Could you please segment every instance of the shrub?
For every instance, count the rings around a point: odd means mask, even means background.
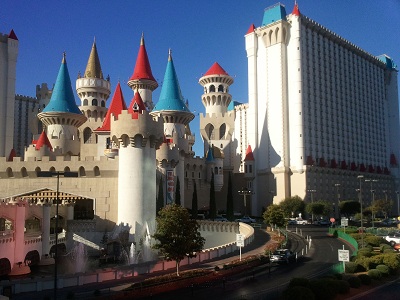
[[[368,275],[371,279],[378,280],[382,277],[382,275],[380,271],[376,269],[372,269],[368,271]]]
[[[389,251],[393,252],[393,248],[388,244],[380,244],[381,252],[384,253],[386,249],[387,250],[391,250]]]
[[[389,267],[385,265],[378,265],[377,264],[376,269],[380,271],[383,276],[388,276],[390,271]]]
[[[346,262],[345,265],[345,272],[348,273],[355,273],[357,269],[358,264],[355,262]]]
[[[361,257],[357,258],[355,262],[358,264],[359,268],[358,270],[361,271],[369,270],[370,268],[371,259],[368,257],[362,256],[364,257]]]
[[[363,257],[363,256],[367,257],[371,257],[373,254],[371,249],[369,248],[364,248],[360,249],[357,253],[357,258],[359,257]]]
[[[337,238],[338,237],[338,233],[337,230],[334,230],[333,235],[333,237]]]
[[[298,286],[307,287],[309,283],[309,280],[307,278],[303,278],[301,277],[299,278],[292,278],[289,283],[289,287],[293,287]]]
[[[371,246],[376,247],[380,246],[384,240],[382,237],[371,235],[369,235],[364,238],[364,242]]]
[[[347,279],[349,280],[347,280],[350,286],[350,287],[355,288],[359,288],[361,285],[361,281],[358,277],[354,276],[352,276]]]
[[[316,279],[318,280],[313,280],[309,282],[309,287],[312,291],[314,293],[315,299],[333,300],[336,296],[336,293],[335,288],[332,284],[333,279]]]
[[[358,276],[358,277],[363,285],[370,285],[372,281],[371,277],[369,275],[365,274],[361,274],[359,275]]]
[[[387,266],[392,270],[396,270],[400,268],[400,256],[396,253],[392,252],[394,253],[384,253],[383,256],[383,264]]]
[[[294,299],[299,300],[312,300],[316,299],[311,289],[306,287],[300,286],[295,286],[287,289],[282,293],[282,295],[281,299],[284,300],[290,300]]]

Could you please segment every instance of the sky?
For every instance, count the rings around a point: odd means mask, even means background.
[[[146,47],[153,74],[160,86],[153,92],[153,102],[157,104],[167,63],[169,49],[171,49],[175,67],[184,99],[188,100],[190,109],[195,115],[195,119],[189,124],[196,136],[195,151],[197,156],[203,156],[203,144],[199,130],[199,113],[204,113],[205,109],[201,102],[202,88],[198,83],[199,78],[217,61],[235,80],[230,90],[233,100],[243,103],[247,102],[247,61],[244,36],[252,23],[258,28],[262,21],[264,9],[276,3],[274,0],[154,0],[150,1],[124,0],[75,0],[63,1],[45,0],[39,1],[3,0],[0,6],[0,33],[8,34],[13,28],[19,40],[19,51],[17,67],[16,94],[35,97],[36,84],[47,83],[51,88],[56,80],[62,57],[62,52],[66,51],[68,67],[74,91],[78,72],[84,73],[94,38],[96,43],[104,76],[110,75],[112,90],[107,105],[109,105],[117,83],[121,82],[125,100],[129,105],[134,93],[126,84],[133,72],[142,33],[144,34]],[[400,67],[400,0],[297,0],[300,12],[373,55],[388,54]],[[280,2],[285,5],[287,14],[293,11],[294,0],[285,0]],[[79,98],[75,94],[76,102],[80,104]]]

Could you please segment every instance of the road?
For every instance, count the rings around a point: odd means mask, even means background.
[[[327,227],[305,226],[297,227],[301,229],[303,236],[310,236],[312,245],[308,253],[298,259],[297,263],[286,265],[272,265],[261,269],[253,270],[239,276],[235,276],[224,281],[219,281],[198,287],[189,287],[185,289],[158,296],[153,295],[150,299],[161,299],[165,300],[172,299],[220,299],[278,299],[282,291],[286,286],[292,277],[300,277],[313,278],[328,273],[332,265],[338,262],[338,249],[343,249],[343,246],[349,250],[349,246],[338,239],[327,236]],[[298,250],[301,245],[301,239],[296,235],[291,235],[292,244],[290,250]],[[295,226],[288,229],[294,230]]]

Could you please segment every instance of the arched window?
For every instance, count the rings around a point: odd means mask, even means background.
[[[28,175],[27,171],[25,167],[22,167],[21,170],[21,176],[24,177],[28,177]]]
[[[97,106],[98,104],[98,100],[97,99],[93,99],[92,102],[92,106]]]
[[[83,101],[83,106],[87,106],[88,105],[88,101],[89,100],[85,99]]]
[[[94,176],[99,177],[100,175],[100,171],[98,166],[95,166],[93,172],[94,170]]]
[[[218,92],[223,92],[224,90],[223,89],[223,85],[219,85],[218,88]]]
[[[82,177],[86,177],[86,172],[84,167],[82,165],[79,169],[79,176]]]
[[[214,127],[213,125],[209,123],[210,124],[207,124],[205,129],[208,136],[208,139],[214,139]]]
[[[210,85],[210,92],[215,92],[215,86],[214,85]]]
[[[226,124],[224,123],[220,126],[219,133],[219,138],[222,139],[224,138],[226,131]]]
[[[105,107],[105,101],[103,99],[101,102],[101,107]]]
[[[86,128],[85,128],[83,132],[84,140],[84,144],[91,144],[92,142],[92,132],[90,128],[88,127]]]
[[[7,168],[6,173],[7,173],[7,177],[10,178],[14,177],[14,175],[12,170],[9,166],[9,168]]]

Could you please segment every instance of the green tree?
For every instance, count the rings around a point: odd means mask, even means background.
[[[209,218],[212,219],[216,218],[217,213],[216,206],[215,194],[214,181],[214,172],[212,172],[210,187],[210,194],[209,211]]]
[[[351,200],[347,200],[345,201],[341,201],[340,204],[340,213],[345,216],[348,217],[355,214],[360,212],[360,205],[359,201]]]
[[[328,216],[332,210],[332,204],[327,201],[320,200],[315,202],[307,204],[306,209],[307,213],[316,215],[321,216]]]
[[[229,172],[228,182],[227,199],[227,204],[226,217],[229,221],[233,221],[234,217],[233,197],[232,187],[232,183],[231,172]]]
[[[175,204],[180,205],[181,205],[181,201],[180,184],[179,177],[177,177],[176,189],[175,196]]]
[[[272,227],[274,225],[279,226],[277,227],[282,227],[286,225],[285,214],[283,210],[279,205],[273,204],[269,206],[268,206],[266,211],[263,213],[264,223],[268,224]]]
[[[388,217],[391,210],[393,206],[393,201],[384,199],[377,199],[379,200],[375,200],[375,204],[377,211],[382,213],[386,219]]]
[[[177,204],[165,206],[159,213],[156,219],[157,226],[155,234],[152,236],[156,239],[156,243],[151,248],[158,250],[160,254],[164,256],[167,260],[176,262],[176,268],[177,276],[179,276],[179,263],[186,257],[195,257],[198,252],[202,250],[205,242],[205,239],[200,235],[199,226],[196,220],[191,219],[188,210]]]
[[[301,213],[304,217],[305,206],[305,202],[298,196],[292,196],[294,197],[287,198],[282,201],[279,205],[282,209],[284,212],[286,217],[296,217]]]
[[[197,219],[198,215],[198,207],[197,190],[196,183],[194,180],[194,187],[192,199],[192,217],[193,219]]]
[[[160,176],[159,186],[158,195],[156,203],[156,212],[158,213],[164,206],[164,200],[163,183],[162,176]]]

